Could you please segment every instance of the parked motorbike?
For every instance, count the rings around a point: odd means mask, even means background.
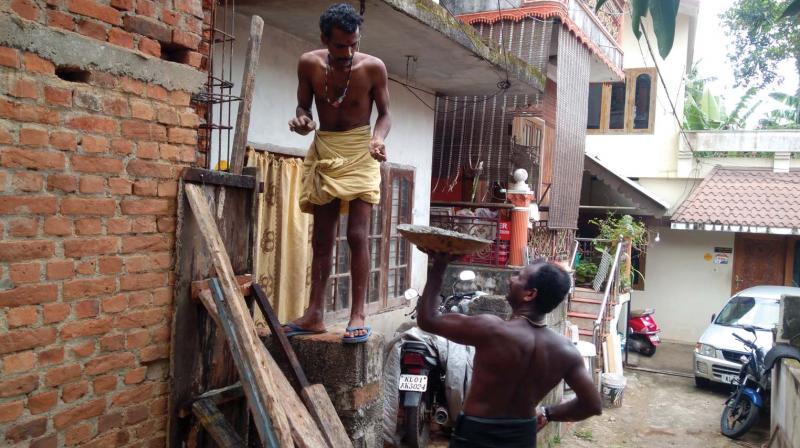
[[[628,335],[626,344],[628,349],[649,357],[654,355],[657,347],[660,343],[659,328],[653,317],[655,309],[647,309],[643,310],[635,310],[631,311],[628,321]]]
[[[756,334],[756,328],[752,326],[743,326],[745,330],[753,334],[753,341],[749,341],[735,333],[734,337],[745,345],[750,352],[740,357],[742,364],[738,379],[733,382],[735,389],[725,403],[720,422],[722,434],[730,438],[737,439],[743,435],[758,422],[760,410],[768,406],[771,377],[771,370],[777,361],[783,358],[788,358],[800,360],[800,351],[792,346],[784,344],[778,344],[767,352],[755,344]]]
[[[401,347],[399,390],[405,430],[404,441],[413,448],[423,448],[427,446],[430,437],[431,421],[435,422],[446,431],[450,418],[445,390],[446,378],[446,369],[440,362],[438,353],[429,345],[422,341],[406,340]],[[472,290],[464,292],[457,291],[458,287],[475,280],[475,272],[466,269],[459,274],[459,280],[453,284],[452,294],[448,296],[442,295],[439,308],[439,313],[467,313],[469,302],[488,293]],[[419,293],[413,289],[405,291],[405,298],[409,301],[419,298]],[[414,320],[420,301],[410,315]]]

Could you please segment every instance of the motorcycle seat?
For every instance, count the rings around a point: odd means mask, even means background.
[[[419,341],[409,341],[404,341],[402,348],[404,350],[410,350],[422,352],[426,352],[429,350],[427,344],[423,342]]]
[[[653,309],[637,309],[635,310],[631,310],[630,315],[630,317],[641,317],[648,316],[654,314],[655,310]]]

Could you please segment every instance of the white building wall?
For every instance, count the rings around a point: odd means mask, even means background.
[[[654,79],[656,96],[654,130],[654,134],[627,134],[587,135],[586,152],[597,157],[612,169],[627,177],[674,177],[677,169],[677,158],[679,129],[666,94],[667,92],[672,99],[680,117],[682,113],[684,93],[682,79],[687,69],[687,52],[689,48],[689,36],[690,16],[679,14],[677,22],[673,48],[666,60],[659,58],[652,33],[649,34],[655,56],[667,87],[666,93],[659,79]],[[645,40],[638,41],[626,25],[623,42],[624,60],[624,69],[638,68],[654,67],[653,60],[649,54]],[[626,24],[631,23],[629,14],[625,19]]]
[[[273,27],[265,26],[251,114],[248,141],[258,144],[270,144],[290,148],[307,149],[314,135],[301,136],[288,130],[288,121],[296,114],[297,62],[302,53],[322,46],[318,43],[305,41]],[[415,175],[413,220],[414,224],[428,225],[429,221],[430,187],[434,125],[434,113],[398,83],[389,82],[389,90],[391,103],[392,129],[386,141],[388,162],[415,167]],[[235,84],[233,95],[239,93],[249,30],[249,17],[237,14],[235,34],[239,38],[234,44],[234,53],[230,78]],[[413,250],[411,285],[421,290],[424,285],[427,271],[427,256],[418,251]],[[435,97],[418,91],[419,96],[429,104],[434,104]],[[238,103],[233,103],[231,109],[231,123],[235,123]],[[373,112],[372,122],[374,126],[377,112]],[[394,78],[401,77],[390,74]],[[418,86],[427,90],[426,86]]]
[[[708,325],[712,314],[719,312],[730,295],[731,288],[733,259],[726,265],[714,264],[712,260],[705,260],[706,253],[713,255],[715,247],[733,248],[734,233],[672,230],[662,227],[650,229],[660,235],[659,243],[653,242],[648,246],[645,273],[645,291],[632,291],[631,309],[656,308],[655,318],[662,330],[662,337],[667,340],[694,344]]]

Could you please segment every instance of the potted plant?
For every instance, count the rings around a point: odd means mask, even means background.
[[[606,251],[613,255],[617,242],[621,239],[627,243],[619,268],[620,272],[620,286],[623,293],[630,290],[633,272],[643,277],[641,273],[631,267],[631,251],[635,249],[644,253],[648,244],[648,232],[646,226],[641,222],[628,215],[618,217],[610,212],[605,219],[593,219],[588,222],[597,226],[599,231],[597,239],[606,241],[595,241],[594,247],[601,252]]]

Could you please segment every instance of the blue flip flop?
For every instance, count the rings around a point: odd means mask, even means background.
[[[343,336],[342,341],[344,343],[362,343],[368,340],[368,339],[372,333],[372,330],[370,326],[360,326],[356,327],[347,327],[345,331],[348,332],[355,332],[361,330],[367,330],[366,334],[358,336]]]
[[[291,331],[284,333],[289,338],[296,336],[308,335],[319,334],[326,332],[324,331],[320,331],[308,330],[301,327],[291,322],[285,324],[283,324],[282,327],[288,327]]]

